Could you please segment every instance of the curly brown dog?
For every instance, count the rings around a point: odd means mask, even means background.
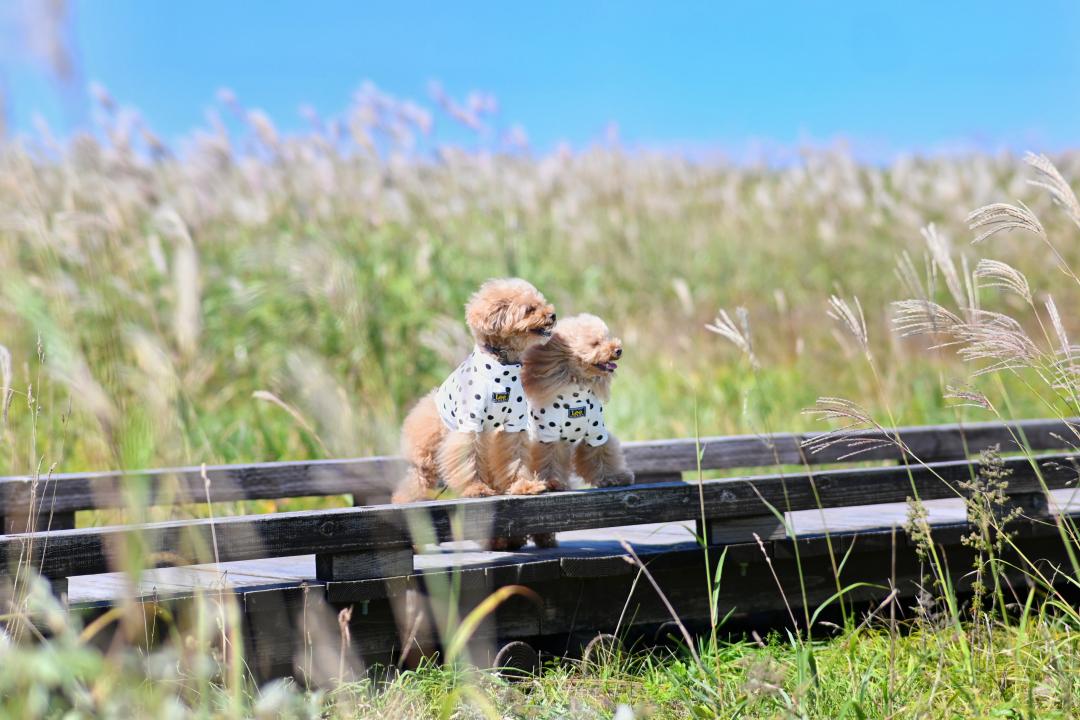
[[[402,451],[410,467],[392,499],[398,503],[432,498],[443,483],[464,498],[503,494],[536,494],[547,488],[528,471],[528,412],[521,381],[521,357],[526,350],[549,339],[556,320],[554,308],[534,286],[522,279],[492,279],[484,283],[465,305],[466,320],[476,343],[473,352],[441,386],[421,399],[405,418],[402,431]]]
[[[557,491],[568,488],[571,467],[587,483],[599,487],[630,484],[634,476],[627,466],[618,439],[605,428],[602,404],[608,400],[611,380],[622,352],[621,340],[612,336],[604,322],[594,315],[582,314],[559,321],[549,342],[531,348],[525,353],[523,383],[530,409],[530,451],[529,466],[546,489]],[[545,534],[532,537],[538,546],[550,547],[556,545],[554,535]]]

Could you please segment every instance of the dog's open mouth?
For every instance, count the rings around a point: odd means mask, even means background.
[[[550,337],[552,333],[552,328],[548,327],[544,327],[540,328],[536,328],[531,331],[534,334],[539,335],[543,337]]]
[[[605,372],[614,372],[617,368],[617,363],[609,361],[608,362],[596,363],[595,367]]]

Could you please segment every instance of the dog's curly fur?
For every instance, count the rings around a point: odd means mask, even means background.
[[[435,398],[435,390],[422,398],[407,415],[402,428],[402,451],[410,467],[392,498],[395,503],[432,499],[443,483],[463,498],[503,494],[536,494],[547,488],[527,469],[528,439],[526,432],[461,432],[448,429],[439,414]],[[471,297],[465,307],[466,321],[478,346],[495,351],[505,363],[520,362],[526,350],[547,340],[555,324],[555,309],[533,285],[519,278],[489,280]]]
[[[572,384],[589,387],[602,402],[607,402],[616,360],[622,356],[622,341],[612,336],[606,324],[595,315],[581,314],[558,322],[549,342],[531,348],[525,353],[522,383],[531,407],[545,407]],[[534,440],[530,443],[529,467],[546,489],[555,491],[567,489],[572,468],[586,483],[599,487],[625,485],[633,482],[634,474],[627,466],[619,441],[611,432],[603,445],[594,447],[583,441],[573,444],[567,441],[541,442]],[[554,535],[532,536],[538,546],[555,546]]]

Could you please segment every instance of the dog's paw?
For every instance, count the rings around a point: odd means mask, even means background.
[[[531,478],[521,478],[514,482],[508,489],[509,494],[518,495],[530,495],[539,494],[545,492],[548,488],[546,483]]]
[[[475,481],[465,486],[460,492],[459,496],[464,498],[487,497],[497,494],[487,485],[479,481]]]
[[[530,537],[537,548],[553,548],[558,547],[558,542],[555,533],[544,533],[542,534],[535,534]]]
[[[556,477],[550,477],[548,478],[543,478],[539,481],[544,484],[547,492],[558,492],[568,490],[568,484],[563,479]]]
[[[514,537],[504,537],[491,539],[486,544],[487,549],[492,551],[513,552],[520,550],[526,541],[525,537],[516,536]]]
[[[431,500],[437,498],[437,492],[417,487],[413,487],[403,488],[399,489],[391,495],[391,503],[396,504],[418,502]]]
[[[596,487],[604,487],[625,486],[633,483],[635,476],[633,471],[627,470],[607,474],[597,480]]]

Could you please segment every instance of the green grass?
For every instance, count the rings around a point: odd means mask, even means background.
[[[940,632],[908,634],[892,640],[886,632],[854,632],[839,640],[800,644],[772,635],[762,647],[748,643],[727,644],[702,651],[703,668],[680,656],[654,655],[609,658],[602,669],[583,670],[570,663],[555,664],[540,679],[510,686],[487,677],[465,677],[448,669],[428,668],[397,680],[388,690],[368,701],[371,711],[397,710],[437,716],[451,694],[465,682],[489,702],[516,717],[545,718],[582,717],[610,717],[620,704],[635,709],[637,717],[667,718],[802,717],[841,718],[882,717],[1075,717],[1075,673],[1080,660],[1074,628],[1053,625],[1038,639],[1000,628],[976,646],[979,656],[969,663],[962,649],[964,642]],[[334,698],[346,702],[365,689],[343,686]],[[473,701],[475,717],[484,717],[481,702]],[[928,654],[938,661],[927,663]]]
[[[971,378],[973,368],[924,338],[901,339],[889,330],[889,302],[911,296],[893,270],[902,253],[911,255],[931,298],[953,306],[943,259],[927,262],[919,228],[929,221],[953,239],[952,262],[972,269],[980,256],[1007,261],[1025,273],[1036,293],[1052,291],[1070,331],[1080,293],[1036,240],[994,238],[970,249],[965,214],[982,203],[1019,198],[1038,213],[1050,237],[1070,237],[1070,218],[1023,181],[1029,173],[1014,156],[907,159],[885,167],[861,165],[839,152],[815,153],[788,168],[740,167],[604,148],[541,158],[449,149],[436,162],[390,145],[377,155],[324,133],[267,142],[244,126],[205,136],[190,151],[151,162],[119,142],[101,145],[84,138],[65,151],[7,144],[0,151],[0,340],[12,362],[0,365],[0,384],[11,389],[0,430],[0,474],[347,456],[395,452],[398,424],[412,402],[444,377],[468,349],[461,305],[483,279],[499,275],[525,275],[565,314],[587,311],[602,315],[626,342],[607,422],[623,439],[824,429],[802,412],[820,396],[851,398],[881,422],[903,424],[1078,414],[1074,396],[1045,382],[1055,343],[1024,371]],[[640,717],[1075,717],[1078,614],[1051,594],[1041,595],[1019,623],[997,613],[906,620],[900,630],[877,621],[822,642],[771,636],[766,643],[706,641],[696,662],[690,652],[611,658],[596,668],[554,663],[535,679],[512,685],[468,669],[427,667],[384,684],[346,683],[318,692],[278,685],[257,690],[245,681],[225,617],[211,614],[152,654],[138,649],[139,628],[124,620],[128,641],[103,654],[42,595],[11,608],[46,616],[52,639],[0,638],[0,712],[12,717],[140,715],[398,717],[610,717],[624,704]],[[720,308],[747,307],[759,370],[706,326]],[[859,298],[867,319],[867,352],[826,311],[830,294]],[[954,405],[943,389],[959,380],[992,396],[999,414]],[[1013,296],[985,287],[975,293],[984,308],[1019,314],[1026,305]],[[331,499],[229,505],[214,513],[276,510],[341,503]],[[1040,308],[1021,319],[1036,338],[1049,316]],[[1080,244],[1061,242],[1062,262],[1075,267]],[[1058,158],[1065,176],[1078,176],[1080,155]],[[105,522],[110,516],[83,512],[79,524]],[[205,512],[178,507],[152,517]],[[121,125],[106,113],[106,130]]]
[[[105,656],[64,634],[41,646],[0,649],[5,661],[0,686],[6,717],[58,717],[70,709],[77,716],[126,716],[133,708],[216,717],[548,718],[607,718],[625,705],[628,718],[788,718],[957,717],[1076,718],[1080,645],[1076,622],[1049,614],[1008,626],[994,623],[960,632],[930,620],[904,621],[906,632],[895,634],[883,629],[849,629],[833,640],[811,642],[775,633],[759,642],[704,642],[699,649],[700,665],[681,650],[607,655],[589,667],[567,660],[552,660],[538,677],[514,683],[465,667],[440,667],[429,663],[398,676],[338,684],[329,689],[306,693],[292,681],[272,683],[255,693],[248,687],[236,693],[213,679],[221,657],[208,648],[204,659],[166,649],[144,659],[134,654]],[[200,688],[198,672],[210,678]],[[189,650],[201,646],[188,640]]]

